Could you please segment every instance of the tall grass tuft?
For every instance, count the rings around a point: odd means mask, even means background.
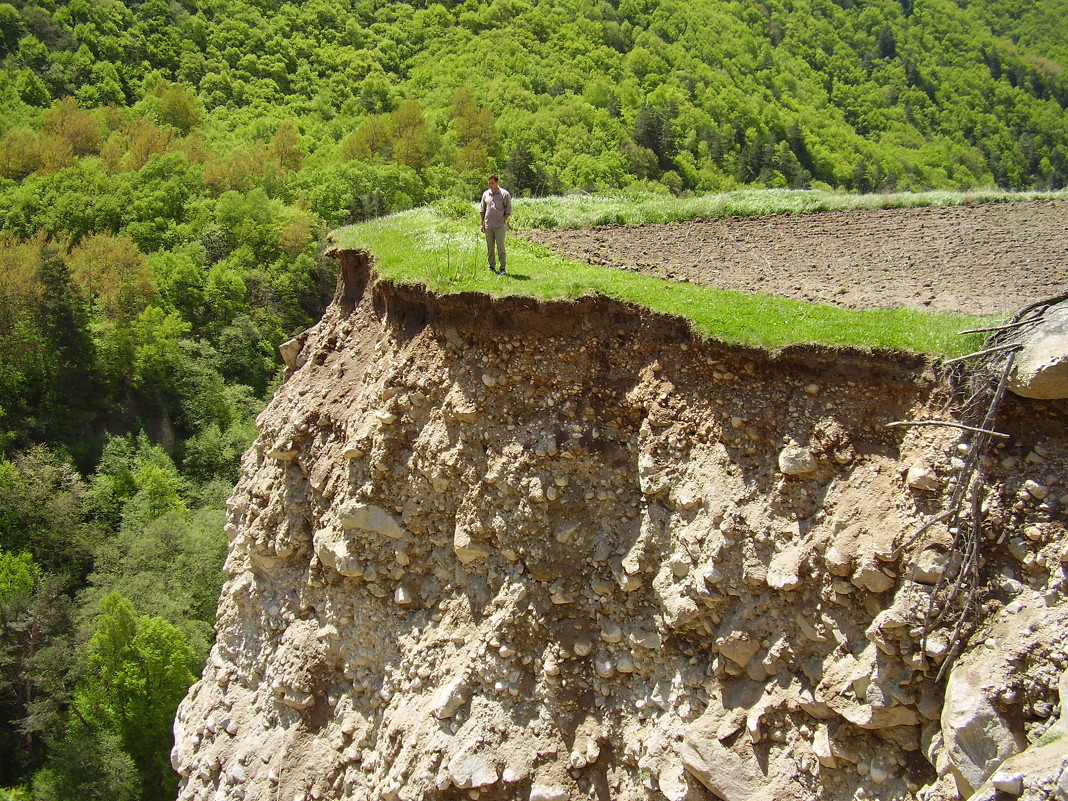
[[[1035,192],[1017,193],[991,189],[966,192],[935,191],[920,193],[851,194],[812,190],[774,189],[752,189],[689,197],[678,197],[648,193],[620,193],[597,195],[576,194],[556,197],[525,199],[517,205],[511,222],[519,229],[555,228],[562,229],[578,229],[604,225],[639,225],[701,219],[712,219],[807,212],[957,205],[1037,199],[1068,199],[1068,190],[1042,193]]]

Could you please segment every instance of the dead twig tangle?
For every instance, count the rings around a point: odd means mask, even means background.
[[[950,406],[956,421],[894,421],[887,426],[944,426],[961,430],[965,438],[961,444],[968,455],[958,470],[944,509],[917,529],[909,541],[930,537],[935,526],[943,525],[952,538],[942,571],[929,593],[922,621],[921,658],[925,663],[931,653],[927,641],[937,629],[947,624],[951,626],[946,650],[942,653],[936,680],[942,680],[961,649],[974,621],[982,581],[980,573],[984,518],[984,505],[988,484],[983,467],[984,459],[993,438],[1006,439],[1006,435],[994,429],[1016,358],[1027,333],[1041,322],[1047,309],[1068,299],[1067,292],[1027,305],[1003,325],[962,333],[991,332],[982,350],[945,362],[953,367],[951,377],[957,390]]]

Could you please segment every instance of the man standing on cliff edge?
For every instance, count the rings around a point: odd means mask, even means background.
[[[482,195],[479,207],[481,228],[486,237],[488,260],[490,270],[497,274],[495,252],[499,257],[500,267],[499,274],[506,274],[506,259],[505,236],[507,220],[512,211],[511,194],[499,185],[498,175],[492,173],[488,178],[488,188]]]

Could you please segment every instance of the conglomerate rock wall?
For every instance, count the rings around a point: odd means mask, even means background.
[[[951,623],[922,638],[932,585],[957,564],[944,528],[914,533],[940,511],[962,455],[959,432],[948,428],[887,428],[887,421],[941,416],[946,401],[932,367],[916,357],[800,349],[770,355],[698,340],[683,323],[603,299],[543,304],[527,299],[429,295],[421,289],[376,282],[365,254],[343,253],[338,295],[323,320],[287,348],[288,377],[259,419],[260,432],[229,505],[227,581],[219,604],[217,641],[203,675],[179,710],[173,759],[184,799],[710,799],[938,799],[1010,791],[1036,798],[1065,794],[1059,680],[1068,664],[1065,592],[1066,410],[1063,403],[1011,400],[998,423],[1012,438],[989,455],[979,618],[945,682],[934,678],[953,646]]]

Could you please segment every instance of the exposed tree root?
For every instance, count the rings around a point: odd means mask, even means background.
[[[966,431],[967,457],[957,476],[945,509],[916,530],[910,540],[927,534],[935,525],[944,524],[953,537],[945,568],[930,593],[922,622],[921,660],[927,661],[928,638],[935,629],[951,620],[952,624],[949,647],[939,667],[937,679],[941,679],[951,667],[974,621],[978,594],[981,588],[979,571],[983,523],[983,507],[987,486],[983,468],[983,460],[993,438],[1007,436],[993,430],[1022,339],[1032,327],[1038,325],[1049,308],[1068,299],[1067,292],[1029,305],[1000,326],[975,331],[992,331],[982,350],[945,362],[954,365],[951,377],[957,390],[952,403],[958,421],[899,421],[890,425],[917,425],[942,424]]]

